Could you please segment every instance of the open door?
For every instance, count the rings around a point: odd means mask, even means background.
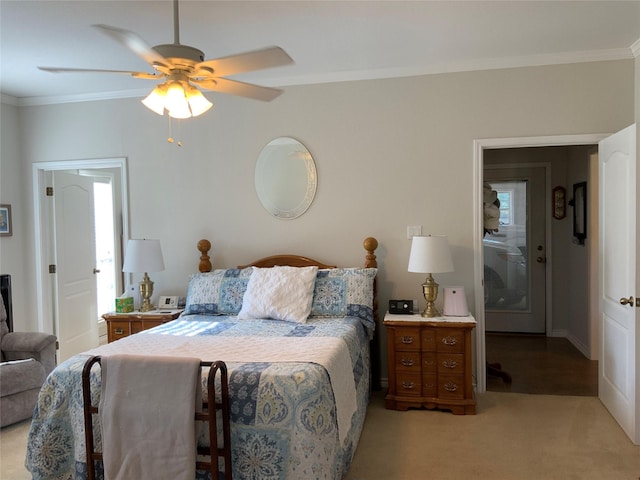
[[[54,287],[57,293],[55,305],[55,326],[59,344],[58,361],[63,361],[76,354],[98,346],[98,325],[96,283],[96,261],[93,182],[92,178],[75,175],[59,171],[54,173],[54,207],[55,213],[54,244],[56,269]]]
[[[636,127],[633,125],[599,142],[599,235],[600,245],[599,312],[601,325],[599,371],[599,398],[617,421],[635,445],[640,444],[640,396],[637,389],[640,373],[638,331],[640,311],[636,288],[637,274],[636,256],[640,246],[640,240],[636,235],[637,214],[636,207],[637,182],[636,171]]]

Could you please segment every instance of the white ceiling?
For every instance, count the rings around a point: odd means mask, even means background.
[[[210,59],[275,45],[284,48],[295,61],[294,65],[241,75],[234,78],[267,86],[282,86],[439,73],[445,72],[629,58],[640,49],[640,1],[315,1],[209,1],[181,0],[180,5],[180,43],[199,48]],[[173,43],[173,8],[170,0],[86,0],[64,1],[0,0],[0,90],[4,99],[20,105],[26,105],[145,95],[155,82],[114,74],[54,74],[37,70],[37,65],[46,66],[151,71],[144,61],[90,25],[101,23],[137,32],[150,45]]]

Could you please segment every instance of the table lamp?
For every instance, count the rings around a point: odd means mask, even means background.
[[[439,273],[450,272],[454,270],[449,246],[447,236],[413,236],[408,268],[408,272],[423,273],[427,273],[427,277],[423,286],[423,292],[426,302],[426,307],[422,314],[423,317],[435,317],[440,315],[434,304],[437,297],[439,284],[434,279],[431,273]]]
[[[145,239],[130,239],[127,244],[125,259],[122,271],[126,272],[139,273],[144,272],[143,280],[139,284],[139,289],[142,300],[140,311],[144,313],[155,309],[150,303],[150,299],[153,293],[153,283],[150,279],[147,272],[157,272],[165,270],[164,263],[160,244],[159,240]]]

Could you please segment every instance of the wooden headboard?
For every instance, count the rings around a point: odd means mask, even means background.
[[[250,266],[254,266],[262,268],[267,268],[275,266],[294,266],[298,267],[311,266],[317,266],[320,268],[336,268],[336,265],[330,265],[308,257],[290,254],[280,254],[262,258],[244,265],[239,265],[238,268],[245,268]],[[376,328],[372,342],[372,383],[373,389],[378,390],[381,388],[380,381],[380,360],[378,333],[378,328]],[[211,247],[211,242],[206,239],[202,239],[197,243],[197,248],[200,253],[199,266],[199,271],[203,273],[207,272],[211,272],[213,268],[209,254]],[[368,237],[363,241],[363,246],[366,252],[364,263],[364,268],[378,268],[375,252],[378,246],[378,241],[373,237]],[[374,279],[373,306],[373,314],[376,325],[378,325],[378,316],[377,281]]]
[[[317,266],[320,268],[336,268],[336,265],[330,265],[308,257],[290,254],[280,254],[262,258],[244,265],[240,265],[236,268],[245,268],[249,266],[254,266],[264,268],[276,266],[294,266],[298,267],[309,266]],[[210,259],[209,252],[211,249],[211,241],[203,239],[197,243],[197,248],[201,254],[199,264],[199,271],[203,273],[212,271],[213,267]],[[375,251],[378,246],[378,241],[372,237],[368,237],[363,241],[363,246],[367,253],[364,263],[364,268],[377,268],[377,261]]]

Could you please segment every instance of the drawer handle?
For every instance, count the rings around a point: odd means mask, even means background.
[[[124,334],[124,329],[120,328],[116,328],[115,327],[114,332],[116,335],[120,335]]]
[[[452,369],[457,367],[458,366],[458,362],[454,360],[445,360],[441,363],[444,367]]]
[[[405,389],[412,389],[415,387],[415,383],[413,382],[402,382],[402,387]]]
[[[401,336],[401,342],[404,344],[412,344],[414,341],[413,336]]]
[[[449,382],[444,385],[444,389],[448,391],[449,392],[455,392],[458,388],[458,386],[454,383]]]
[[[457,340],[455,337],[447,336],[442,339],[442,343],[446,345],[452,346],[457,344]]]
[[[414,365],[414,361],[415,360],[411,359],[402,358],[401,360],[401,364],[404,366],[412,366]]]

